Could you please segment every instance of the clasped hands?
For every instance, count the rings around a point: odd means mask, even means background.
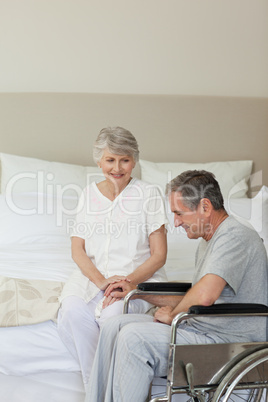
[[[107,307],[115,302],[120,300],[126,296],[130,291],[136,288],[136,285],[132,284],[130,279],[127,278],[129,277],[115,275],[115,276],[108,278],[108,285],[105,290],[104,294],[105,298],[103,302],[103,308]]]
[[[105,290],[104,294],[105,298],[103,302],[103,308],[104,308],[123,298],[132,290],[136,288],[135,284],[131,283],[131,281],[128,277],[120,276],[114,276],[108,279],[109,283]],[[154,315],[154,321],[157,322],[164,323],[170,325],[173,319],[172,310],[173,312],[173,307],[169,306],[165,306],[157,309]]]

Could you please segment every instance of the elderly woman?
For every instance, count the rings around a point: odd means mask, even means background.
[[[167,249],[165,225],[167,221],[163,201],[160,193],[157,188],[132,177],[132,171],[139,157],[139,153],[137,141],[129,131],[120,127],[102,129],[94,145],[94,160],[102,170],[105,179],[99,183],[94,182],[85,188],[79,202],[76,223],[72,235],[72,256],[77,265],[77,270],[71,276],[66,284],[60,297],[61,305],[58,318],[58,328],[60,336],[67,348],[80,364],[84,382],[88,381],[98,341],[100,328],[103,322],[109,317],[122,313],[123,300],[105,296],[105,292],[111,284],[124,280],[128,281],[135,285],[145,281],[166,281],[166,276],[163,268],[166,258]],[[130,304],[130,313],[144,313],[152,306],[144,300],[133,300]]]

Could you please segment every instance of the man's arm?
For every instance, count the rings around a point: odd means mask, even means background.
[[[155,320],[161,322],[165,323],[170,325],[173,319],[178,313],[183,312],[187,312],[192,305],[198,305],[209,306],[213,304],[218,299],[226,285],[226,281],[218,275],[212,274],[207,274],[198,281],[187,293],[180,301],[175,308],[167,307],[163,307],[156,311],[155,316]]]
[[[177,306],[184,296],[180,296],[158,295],[138,295],[133,297],[133,299],[142,299],[158,307],[162,307],[168,305],[173,307],[173,308]],[[118,299],[124,298],[130,291],[135,289],[138,287],[127,280],[123,280],[119,282],[109,285],[105,291],[104,295],[108,297],[109,296]]]
[[[207,274],[188,291],[185,296],[145,295],[141,296],[141,295],[134,296],[133,298],[139,298],[145,300],[158,307],[162,307],[155,314],[156,320],[165,323],[170,324],[176,315],[181,312],[187,312],[192,305],[201,305],[208,306],[213,304],[218,299],[226,284],[225,280],[219,276],[214,274]],[[109,285],[105,292],[107,296],[117,299],[125,297],[127,293],[136,288],[136,285],[124,280],[123,281]],[[165,310],[165,306],[169,306],[169,308]]]

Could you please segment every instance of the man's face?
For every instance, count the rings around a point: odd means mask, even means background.
[[[171,210],[174,214],[174,223],[175,227],[182,226],[186,232],[188,238],[192,239],[196,239],[200,237],[205,237],[210,227],[209,222],[209,217],[205,214],[204,209],[202,205],[202,199],[200,202],[196,210],[193,211],[184,205],[182,196],[180,192],[172,192],[169,197],[169,199]]]

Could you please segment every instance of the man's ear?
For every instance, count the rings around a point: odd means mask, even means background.
[[[213,208],[213,207],[210,200],[208,198],[205,198],[201,199],[201,204],[202,212],[207,215],[209,216]]]

